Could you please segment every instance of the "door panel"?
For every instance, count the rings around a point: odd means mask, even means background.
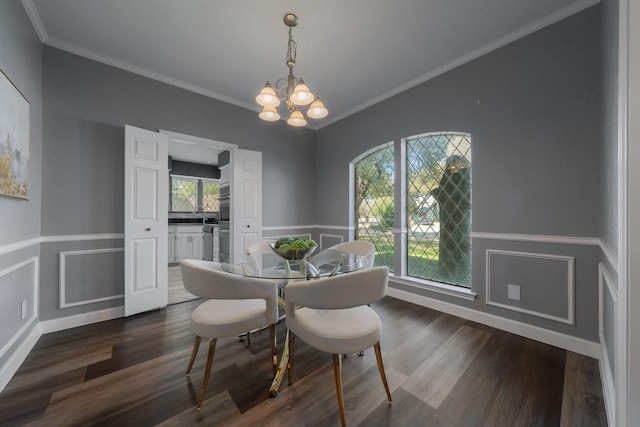
[[[168,192],[161,190],[168,188],[168,136],[126,125],[125,130],[125,291],[125,316],[167,306],[168,289],[166,261],[168,256]]]
[[[248,245],[262,238],[262,163],[262,152],[238,149],[233,151],[232,156],[233,175],[232,184],[232,218],[231,225],[233,229],[232,236],[232,262],[243,262],[245,250]]]

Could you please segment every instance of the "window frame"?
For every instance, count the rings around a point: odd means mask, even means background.
[[[357,226],[355,203],[356,164],[362,159],[380,149],[390,145],[394,145],[394,206],[399,206],[399,209],[394,209],[393,243],[394,247],[394,270],[389,277],[390,282],[400,284],[407,288],[414,288],[418,290],[426,290],[471,301],[476,299],[477,293],[473,291],[474,287],[473,278],[473,266],[470,288],[459,286],[413,277],[407,276],[407,193],[407,141],[422,136],[438,134],[466,134],[471,140],[471,133],[458,131],[433,131],[404,137],[372,147],[360,154],[349,162],[349,240],[354,240]]]
[[[212,182],[220,185],[221,181],[220,179],[193,176],[174,174],[169,174],[169,212],[178,214],[193,213],[193,211],[183,210],[178,211],[173,209],[173,199],[172,195],[173,181],[174,178],[191,181],[195,181],[196,185],[196,213],[216,213],[219,211],[205,211],[203,204],[203,182]]]

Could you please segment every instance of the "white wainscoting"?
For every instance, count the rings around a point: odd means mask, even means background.
[[[318,243],[320,247],[321,250],[332,246],[343,242],[343,236],[341,235],[329,234],[324,233],[320,233],[319,238],[320,241]],[[329,242],[325,244],[325,240],[328,240]]]
[[[0,391],[3,390],[29,353],[41,335],[41,329],[37,323],[39,310],[38,300],[39,294],[39,258],[34,256],[13,265],[1,271],[0,272],[0,278],[13,272],[23,268],[30,268],[32,272],[32,281],[31,281],[33,300],[31,306],[31,316],[24,322],[22,326],[0,350],[0,357],[3,357],[20,339],[21,341],[18,347],[10,356],[7,361],[0,369]],[[27,337],[25,335],[26,331],[35,324],[35,326]],[[22,248],[27,246],[14,245],[18,248]]]
[[[598,266],[599,279],[598,283],[599,287],[599,335],[601,351],[599,363],[605,406],[609,425],[614,426],[616,421],[612,418],[616,412],[616,397],[615,374],[611,369],[611,357],[616,355],[610,355],[608,351],[608,344],[612,344],[613,349],[617,348],[619,327],[618,322],[618,294],[616,286],[607,269],[602,262]],[[613,303],[613,312],[614,321],[612,343],[607,342],[604,329],[604,300],[605,294],[608,294]]]
[[[389,287],[388,292],[389,296],[439,311],[486,325],[525,337],[597,359],[600,355],[600,345],[591,341],[520,322],[439,300]]]
[[[571,325],[575,324],[575,257],[557,255],[501,250],[487,249],[486,254],[486,304],[543,318]],[[567,305],[567,317],[560,317],[551,315],[547,313],[536,311],[498,302],[491,299],[491,260],[493,255],[497,255],[557,261],[562,261],[566,263],[567,281],[566,285]]]
[[[115,295],[87,300],[72,302],[66,302],[66,287],[67,265],[67,258],[74,256],[84,256],[107,253],[120,252],[124,252],[124,248],[120,247],[118,248],[106,248],[85,250],[67,251],[59,252],[59,308],[62,309],[77,306],[91,304],[104,301],[112,300],[125,297],[123,294]]]

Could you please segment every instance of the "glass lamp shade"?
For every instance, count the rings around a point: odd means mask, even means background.
[[[307,114],[310,118],[319,119],[324,117],[328,115],[328,111],[322,102],[316,97],[308,109]]]
[[[307,123],[302,113],[298,110],[294,110],[291,114],[291,115],[287,121],[288,124],[292,126],[305,126]]]
[[[279,106],[280,102],[275,91],[269,82],[267,82],[256,98],[256,102],[260,105],[264,107],[275,107]]]
[[[308,105],[314,101],[314,95],[310,92],[309,88],[305,85],[302,79],[300,79],[298,84],[296,85],[292,94],[290,98],[290,101],[299,106],[303,106]]]
[[[262,111],[259,113],[259,117],[264,120],[267,121],[276,121],[280,119],[280,116],[278,112],[275,107],[264,107]]]

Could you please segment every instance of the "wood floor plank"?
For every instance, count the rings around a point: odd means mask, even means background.
[[[596,360],[580,356],[572,352],[567,352],[562,406],[561,427],[588,426],[600,426],[606,423],[606,416],[601,383],[597,374],[598,370],[598,364]]]
[[[448,394],[462,376],[465,370],[490,336],[486,332],[462,325],[450,338],[417,369],[400,387],[437,409]]]
[[[405,390],[399,387],[393,391],[393,402],[390,406],[385,402],[381,402],[367,417],[360,421],[357,425],[364,427],[372,426],[381,427],[414,426],[429,426],[448,425],[434,422],[436,416],[437,410]],[[465,424],[459,424],[459,426],[465,426]],[[449,424],[451,427],[455,424]]]
[[[202,411],[194,410],[204,371],[208,344],[203,343],[190,376],[184,375],[193,342],[190,321],[191,312],[202,302],[195,299],[152,312],[43,335],[0,396],[0,425],[17,426],[192,426],[254,426],[261,427],[336,426],[340,424],[331,357],[310,347],[300,339],[296,341],[295,382],[291,387],[284,381],[276,398],[269,398],[268,391],[272,371],[268,333],[253,335],[249,348],[235,336],[219,340]],[[343,362],[343,382],[348,426],[439,426],[443,427],[476,426],[607,426],[597,361],[493,328],[388,297],[372,306],[383,322],[382,355],[394,403],[389,404],[377,369],[373,350],[365,350],[363,358],[351,353]],[[278,354],[282,351],[286,329],[283,322],[278,325]],[[110,359],[106,356],[105,348],[110,348]]]
[[[158,427],[195,426],[223,426],[240,425],[239,418],[241,414],[228,392],[224,391],[206,400],[199,412],[191,408],[187,409],[159,424]]]
[[[397,333],[395,330],[384,333],[382,340],[387,347],[395,349],[385,359],[386,364],[407,375],[411,375],[415,371],[424,363],[424,359],[437,351],[450,336],[464,323],[464,319],[440,313],[435,318],[430,317],[421,321],[424,323],[417,323],[414,321],[401,321],[402,324],[406,323],[410,325],[409,332],[403,340],[399,343],[395,344],[389,340],[389,336],[397,337]]]
[[[523,340],[521,346],[517,347],[517,354],[510,363],[505,365],[502,383],[493,397],[493,404],[485,416],[488,422],[498,425],[529,426],[556,426],[560,424],[561,406],[563,392],[565,352],[555,347],[530,340]]]

